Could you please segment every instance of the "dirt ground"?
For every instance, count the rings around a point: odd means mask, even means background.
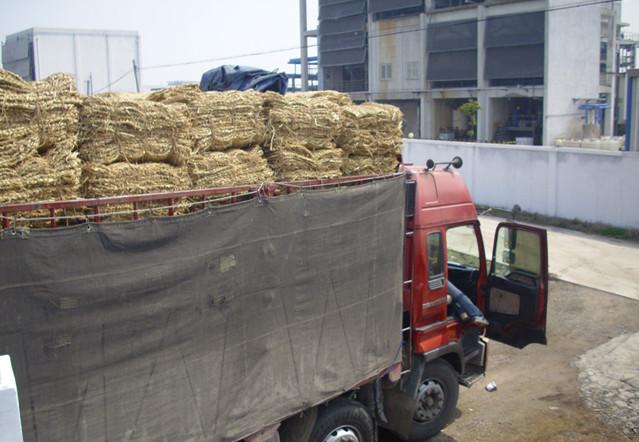
[[[521,351],[496,342],[491,342],[487,375],[470,389],[461,387],[456,420],[430,442],[503,441],[628,441],[619,429],[609,426],[583,403],[577,385],[578,370],[573,364],[576,358],[592,348],[598,346],[619,335],[639,331],[639,301],[561,281],[551,281],[550,288],[548,322],[548,346],[532,344]],[[498,384],[497,391],[490,393],[483,388],[490,380]],[[388,434],[380,434],[380,442],[397,442],[396,438]]]

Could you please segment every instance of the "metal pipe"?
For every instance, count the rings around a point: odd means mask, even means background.
[[[299,0],[300,18],[300,45],[301,85],[301,91],[308,91],[309,74],[308,67],[308,47],[307,43],[308,39],[307,32],[307,7],[306,0]]]
[[[135,80],[136,88],[136,92],[140,92],[139,70],[135,59],[133,59],[132,62],[134,76]]]
[[[633,77],[628,74],[628,88],[626,91],[626,144],[623,149],[627,152],[630,150],[630,137],[633,136],[632,129],[632,104],[634,92],[633,90]]]

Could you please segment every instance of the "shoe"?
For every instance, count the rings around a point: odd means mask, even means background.
[[[484,316],[477,316],[472,318],[471,323],[481,328],[487,328],[489,325],[489,323]]]

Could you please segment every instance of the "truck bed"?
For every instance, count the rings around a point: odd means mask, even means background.
[[[401,328],[402,250],[404,230],[404,183],[401,175],[327,182],[301,183],[69,202],[41,203],[0,207],[4,222],[0,237],[0,352],[11,355],[18,387],[25,441],[109,441],[114,440],[233,441],[359,385],[400,359]],[[176,198],[215,197],[231,198],[229,204],[208,207],[184,216],[149,218],[133,222],[101,223],[100,207],[108,204],[166,200],[171,206]],[[51,210],[53,229],[24,229],[11,227],[11,219],[26,210]],[[95,212],[86,222],[64,227],[56,216],[62,208],[94,207]]]

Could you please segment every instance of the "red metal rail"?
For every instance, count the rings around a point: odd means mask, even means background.
[[[211,198],[220,197],[219,203],[230,203],[237,202],[238,198],[261,195],[263,197],[268,197],[283,193],[289,193],[302,189],[312,189],[360,184],[366,182],[381,180],[395,176],[397,174],[372,176],[356,176],[277,183],[264,183],[257,185],[250,185],[201,189],[172,192],[131,195],[112,197],[55,201],[47,201],[0,205],[1,224],[3,229],[9,228],[13,219],[20,213],[44,210],[49,212],[47,219],[50,227],[55,227],[58,220],[65,217],[56,215],[56,210],[71,209],[89,209],[94,213],[85,216],[95,222],[101,222],[102,214],[100,208],[113,205],[131,204],[131,219],[138,219],[139,210],[139,204],[146,202],[165,202],[169,217],[174,215],[178,199],[201,199],[190,204],[195,206],[211,203]],[[72,216],[71,218],[81,219],[81,216]],[[32,218],[42,220],[41,216]]]

